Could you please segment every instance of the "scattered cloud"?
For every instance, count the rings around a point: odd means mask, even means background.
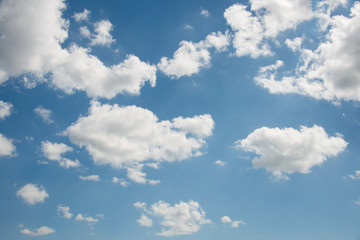
[[[11,115],[13,107],[13,105],[11,103],[2,101],[1,99],[0,102],[0,119],[2,120]]]
[[[200,14],[205,17],[209,17],[210,14],[208,10],[204,9],[202,9]]]
[[[89,17],[91,13],[89,10],[85,9],[84,10],[83,12],[74,13],[73,18],[74,18],[76,22],[85,21],[89,20]]]
[[[230,224],[231,226],[231,227],[235,228],[239,227],[240,223],[242,225],[246,225],[246,223],[244,221],[240,220],[235,221],[231,219],[231,218],[227,216],[223,216],[221,219],[221,222],[224,224]]]
[[[214,48],[218,51],[225,51],[230,42],[229,35],[226,33],[216,32],[218,33],[213,32],[207,36],[205,40],[195,43],[187,41],[181,41],[179,45],[181,46],[176,50],[172,59],[168,59],[167,57],[162,57],[158,64],[158,68],[167,75],[174,78],[179,78],[185,76],[190,76],[199,72],[201,68],[209,67],[211,58],[209,49]]]
[[[202,115],[191,118],[176,118],[171,121],[159,121],[155,114],[148,110],[134,106],[123,106],[103,104],[96,101],[92,101],[88,116],[82,116],[74,123],[65,130],[63,134],[69,137],[71,142],[81,147],[84,146],[91,156],[96,164],[108,164],[115,168],[123,168],[127,169],[128,177],[132,180],[139,183],[145,183],[156,184],[157,180],[146,180],[146,174],[141,171],[145,163],[156,163],[180,161],[192,157],[197,156],[200,150],[206,143],[204,138],[210,136],[214,127],[214,123],[210,115]]]
[[[49,197],[49,195],[46,191],[42,186],[39,187],[35,184],[26,184],[17,191],[17,196],[21,198],[28,204],[33,205],[38,203],[42,203],[46,200],[45,199]]]
[[[143,214],[142,214],[140,218],[136,221],[142,226],[149,227],[153,226],[153,221],[147,216]]]
[[[121,186],[126,187],[131,183],[122,178],[113,177],[112,182],[116,184],[120,184]]]
[[[329,137],[322,127],[315,125],[311,128],[303,126],[298,130],[291,128],[273,128],[263,127],[255,130],[244,139],[235,142],[236,147],[244,151],[256,153],[260,157],[255,157],[252,161],[253,168],[263,168],[272,173],[275,178],[284,179],[288,179],[285,175],[297,172],[305,174],[310,173],[310,169],[315,166],[320,165],[327,160],[328,157],[334,157],[346,149],[347,143],[340,134],[334,137]]]
[[[79,176],[80,179],[86,181],[93,181],[97,182],[101,180],[99,176],[100,175],[90,175],[88,176]]]
[[[15,155],[16,147],[12,144],[13,140],[11,139],[6,138],[3,134],[0,133],[0,157],[9,156],[11,156],[10,157]]]
[[[41,149],[43,153],[44,156],[49,160],[58,162],[61,167],[67,168],[71,168],[78,167],[82,164],[77,160],[74,161],[67,158],[62,157],[62,155],[73,150],[72,148],[63,143],[52,143],[48,141],[42,141],[41,144]]]
[[[46,226],[43,226],[39,228],[34,230],[35,231],[28,230],[30,229],[24,229],[19,232],[25,235],[34,236],[36,237],[41,236],[42,236],[54,233],[55,231],[55,230]]]
[[[186,24],[185,27],[185,29],[190,30],[194,29],[192,28],[194,27],[188,24]]]
[[[221,160],[218,160],[213,163],[220,166],[225,166],[226,164],[227,163]]]
[[[68,206],[58,205],[57,208],[57,213],[63,217],[67,219],[71,219],[73,216],[74,215],[70,212],[70,208]]]
[[[133,205],[137,208],[142,210],[146,213],[151,216],[156,217],[161,219],[160,224],[164,227],[161,232],[157,233],[157,235],[164,236],[168,236],[186,235],[195,233],[199,231],[201,225],[208,224],[212,222],[205,217],[205,212],[201,208],[198,202],[190,200],[191,201],[185,202],[180,201],[180,203],[172,205],[168,203],[161,201],[154,204],[148,209],[146,209],[146,203],[138,202]],[[147,216],[143,215],[147,220]],[[150,220],[145,223],[150,223]]]
[[[348,177],[354,180],[360,180],[360,170],[356,170],[354,174],[348,174]]]
[[[34,112],[41,117],[41,119],[46,123],[50,123],[48,124],[55,122],[51,119],[52,111],[41,106],[38,106],[38,107],[34,109]]]
[[[92,34],[90,45],[94,45],[111,46],[109,45],[116,41],[114,40],[110,32],[113,30],[113,26],[111,22],[107,20],[101,20],[101,21],[94,23],[94,34]]]
[[[83,216],[80,212],[78,215],[77,213],[75,220],[78,221],[84,221],[91,224],[97,223],[99,220],[99,219],[91,217]]]

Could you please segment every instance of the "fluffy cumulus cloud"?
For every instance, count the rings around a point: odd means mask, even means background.
[[[79,117],[79,119],[65,130],[63,134],[69,137],[73,143],[81,147],[85,147],[93,159],[96,164],[108,164],[115,168],[126,168],[128,171],[128,177],[135,182],[144,183],[156,184],[157,182],[146,180],[146,174],[141,171],[145,163],[155,163],[156,167],[161,162],[167,162],[180,161],[195,156],[201,155],[200,149],[206,144],[204,139],[212,134],[214,123],[210,115],[207,114],[188,118],[177,117],[171,121],[165,120],[161,121],[149,110],[134,106],[123,106],[104,104],[92,100],[88,115]]]
[[[95,45],[105,46],[109,47],[115,40],[111,34],[110,32],[113,30],[113,26],[111,22],[107,20],[101,20],[101,21],[94,23],[94,32],[92,35],[89,29],[85,26],[81,27],[80,30],[80,34],[84,37],[89,39],[90,41],[90,45],[94,46]]]
[[[288,46],[300,53],[300,61],[296,70],[296,74],[292,76],[283,76],[277,81],[278,69],[272,69],[272,71],[260,71],[255,80],[259,85],[267,89],[272,93],[278,94],[295,93],[310,96],[316,99],[323,99],[337,103],[341,100],[351,100],[360,101],[360,51],[358,45],[360,38],[360,2],[355,2],[348,17],[340,15],[333,16],[329,21],[330,29],[326,35],[325,40],[319,44],[318,48],[314,50],[301,48],[301,41],[294,45],[294,41],[288,41]]]
[[[13,107],[14,106],[10,103],[6,102],[0,100],[0,119],[2,120],[11,115]]]
[[[90,175],[88,176],[79,176],[80,179],[86,181],[93,181],[97,182],[101,180],[99,176],[100,175]]]
[[[152,219],[151,219],[147,216],[143,214],[142,214],[140,218],[136,221],[142,226],[149,227],[153,226],[153,222]]]
[[[55,231],[55,230],[46,226],[43,226],[39,228],[34,230],[35,231],[32,231],[28,229],[27,228],[20,231],[20,233],[24,234],[25,235],[33,236],[35,237],[42,236],[54,233]]]
[[[210,219],[206,219],[206,213],[202,209],[198,202],[196,202],[191,200],[187,202],[180,201],[180,203],[172,205],[166,202],[160,201],[154,204],[148,209],[146,207],[146,203],[138,202],[134,204],[135,207],[144,211],[149,215],[161,219],[160,223],[163,228],[161,232],[157,233],[157,235],[164,236],[169,236],[186,235],[195,233],[199,231],[201,226],[202,225],[211,223]],[[144,225],[138,221],[143,227]],[[150,223],[150,220],[145,223]],[[146,219],[148,218],[146,215]]]
[[[229,44],[229,37],[228,32],[224,34],[220,32],[213,32],[207,36],[205,40],[195,43],[187,41],[180,41],[180,47],[176,50],[172,59],[168,59],[167,57],[162,57],[158,65],[158,68],[167,75],[175,78],[179,78],[185,76],[190,76],[199,72],[202,68],[210,66],[211,56],[209,49],[213,48],[217,51],[224,51]]]
[[[74,215],[70,212],[70,208],[67,206],[59,205],[57,208],[57,213],[63,217],[67,219],[71,219],[73,216]]]
[[[27,203],[31,205],[33,205],[38,203],[42,203],[46,200],[45,199],[49,197],[49,195],[46,191],[42,186],[38,187],[37,185],[33,184],[26,184],[17,191],[17,196],[21,198]]]
[[[25,0],[5,0],[0,2],[0,14],[2,18],[0,25],[1,36],[0,41],[0,83],[7,81],[9,77],[30,76],[40,81],[46,79],[55,88],[60,89],[69,94],[79,91],[85,91],[91,97],[98,97],[111,98],[118,94],[139,94],[141,87],[148,81],[154,87],[156,80],[156,67],[142,61],[138,57],[130,55],[121,63],[108,67],[95,56],[91,54],[89,49],[79,47],[74,43],[67,49],[62,48],[61,44],[67,39],[69,22],[62,17],[62,13],[66,6],[64,0],[35,0],[30,4]],[[113,42],[105,32],[109,28],[109,24],[100,24],[95,29],[96,43]]]
[[[92,224],[96,223],[100,220],[99,219],[88,216],[85,216],[80,213],[76,215],[75,220],[78,221],[82,221]]]
[[[83,10],[85,11],[81,12],[74,13],[73,18],[76,19],[74,20],[78,22],[82,21],[86,21],[88,20],[91,13],[89,10],[85,9]]]
[[[9,156],[13,156],[15,155],[16,147],[12,144],[13,140],[11,139],[6,138],[3,134],[0,133],[0,157]]]
[[[236,146],[244,151],[253,152],[259,156],[252,159],[252,164],[254,168],[263,168],[272,173],[275,179],[289,179],[286,175],[297,172],[305,174],[310,172],[311,168],[315,166],[320,165],[328,159],[326,158],[336,156],[346,148],[347,143],[341,135],[330,137],[328,135],[322,127],[316,125],[309,127],[302,126],[299,130],[292,128],[272,128],[264,127],[257,129],[248,135],[247,138],[237,141]]]
[[[71,168],[78,167],[82,164],[77,160],[74,161],[64,157],[62,157],[62,155],[73,150],[72,148],[63,143],[54,143],[47,141],[43,141],[41,144],[41,149],[44,156],[49,160],[58,162],[61,167],[67,168]]]
[[[39,116],[40,116],[43,121],[47,123],[51,123],[55,122],[51,119],[52,111],[41,106],[38,106],[38,107],[34,109],[34,112]]]
[[[234,35],[233,44],[236,50],[236,55],[240,57],[248,55],[254,58],[261,56],[268,56],[273,54],[269,48],[268,41],[275,37],[282,31],[295,28],[299,23],[312,18],[312,9],[310,0],[273,0],[269,1],[251,0],[250,3],[252,11],[247,10],[247,6],[240,4],[234,4],[224,11],[224,16],[227,22],[235,33]]]
[[[220,219],[223,224],[230,224],[231,226],[231,227],[235,228],[239,227],[240,223],[242,225],[246,225],[246,223],[245,222],[241,220],[236,220],[238,221],[233,220],[229,217],[228,216],[224,216]]]
[[[226,164],[227,163],[221,160],[218,160],[213,163],[219,166],[225,166]]]

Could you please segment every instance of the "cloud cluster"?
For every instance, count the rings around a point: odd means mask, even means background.
[[[41,149],[43,153],[44,156],[49,160],[58,162],[61,167],[68,168],[73,168],[78,167],[82,164],[77,160],[74,161],[64,157],[62,157],[62,155],[73,150],[72,148],[63,143],[52,143],[48,141],[42,141],[41,144]]]
[[[49,195],[46,191],[42,186],[39,187],[35,184],[26,184],[17,191],[17,196],[22,198],[25,202],[31,205],[34,205],[38,203],[42,203],[46,200],[45,199],[49,197]]]
[[[339,135],[330,138],[322,127],[315,125],[312,127],[308,127],[302,126],[299,130],[292,128],[272,128],[264,127],[257,129],[251,133],[246,138],[235,142],[237,148],[241,149],[248,152],[253,152],[259,156],[252,159],[252,164],[254,168],[264,168],[273,174],[276,179],[288,179],[285,175],[297,172],[305,174],[310,173],[310,169],[316,165],[320,165],[328,159],[326,158],[336,156],[346,148],[347,142]]]
[[[160,224],[164,227],[161,232],[157,233],[157,235],[164,236],[172,236],[194,234],[192,233],[198,232],[201,226],[202,225],[211,223],[210,219],[206,219],[206,214],[201,208],[198,202],[196,202],[191,200],[187,202],[180,201],[178,204],[171,205],[168,203],[161,201],[155,203],[148,209],[146,208],[146,204],[142,202],[138,202],[134,204],[135,207],[142,210],[147,214],[154,217],[160,218],[161,220]],[[137,220],[140,225],[149,227],[152,226],[152,220],[146,215],[142,214],[141,218]]]
[[[221,222],[224,224],[230,224],[231,226],[231,227],[235,228],[239,227],[240,223],[242,225],[246,225],[246,223],[245,222],[241,220],[236,220],[238,221],[233,220],[229,217],[228,216],[224,216],[221,218]]]
[[[2,120],[11,115],[12,112],[13,106],[11,103],[2,101],[0,99],[0,119]]]
[[[205,40],[195,43],[187,41],[181,41],[179,45],[181,46],[176,50],[172,59],[168,59],[167,57],[162,57],[160,61],[157,66],[159,69],[167,75],[173,78],[179,78],[185,76],[190,76],[199,72],[202,68],[210,66],[211,57],[209,49],[215,48],[216,51],[225,51],[228,45],[229,45],[230,37],[227,32],[224,34],[220,32],[213,32],[207,36]]]
[[[79,46],[74,43],[67,49],[62,48],[61,44],[67,39],[69,21],[62,18],[62,13],[66,6],[63,0],[48,1],[44,0],[36,0],[30,5],[24,0],[5,0],[0,2],[0,14],[2,18],[0,25],[1,36],[0,41],[0,83],[7,81],[9,77],[16,77],[30,75],[41,81],[41,79],[48,79],[53,87],[60,89],[69,94],[79,91],[85,91],[89,97],[97,97],[112,98],[118,94],[139,94],[143,85],[148,82],[154,87],[156,82],[156,67],[142,61],[134,55],[130,55],[121,63],[108,67],[95,56],[90,54],[90,50]],[[94,44],[107,44],[113,41],[106,32],[112,27],[105,21],[98,23],[95,27]],[[80,20],[86,17],[74,17]]]
[[[154,163],[180,161],[195,156],[201,155],[200,149],[206,144],[204,138],[211,136],[214,126],[214,122],[211,116],[207,114],[188,118],[179,117],[169,121],[159,121],[155,114],[148,110],[134,106],[123,106],[103,104],[96,101],[92,101],[88,115],[79,117],[77,121],[67,128],[63,133],[70,138],[71,142],[81,147],[85,147],[93,159],[96,164],[108,164],[115,168],[126,168],[128,171],[128,177],[135,182],[155,184],[158,183],[146,179],[146,174],[141,172],[144,163]]]
[[[16,149],[16,147],[12,144],[13,140],[11,139],[6,138],[3,134],[0,133],[0,157],[9,156],[14,156]]]
[[[54,233],[55,231],[55,230],[46,226],[43,226],[39,228],[34,230],[35,231],[32,231],[28,229],[27,228],[20,231],[20,233],[25,234],[23,235],[36,236],[34,237],[42,236]]]

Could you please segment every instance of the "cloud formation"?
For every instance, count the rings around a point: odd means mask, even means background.
[[[77,160],[74,161],[64,157],[62,157],[62,155],[73,150],[72,148],[63,143],[52,143],[48,141],[42,141],[41,144],[41,149],[43,153],[44,156],[49,160],[58,162],[61,167],[68,168],[73,168],[78,167],[82,164]]]
[[[46,200],[45,199],[49,197],[49,195],[46,191],[42,186],[39,187],[35,184],[26,184],[17,191],[17,196],[23,199],[27,204],[34,205],[38,203],[42,203]]]
[[[240,220],[235,221],[231,219],[231,218],[227,216],[223,216],[221,219],[221,222],[224,224],[230,224],[231,226],[231,227],[235,228],[239,227],[240,223],[242,225],[246,225],[246,223],[244,221]]]
[[[74,215],[70,212],[70,208],[67,206],[59,205],[58,204],[57,209],[58,214],[67,219],[71,219],[73,216]]]
[[[12,144],[13,140],[11,139],[6,138],[3,134],[0,133],[0,157],[8,156],[10,157],[15,155],[16,147]]]
[[[51,123],[55,122],[51,119],[52,111],[41,106],[38,106],[38,107],[34,109],[34,112],[41,117],[42,120],[46,123]]]
[[[148,110],[134,106],[123,106],[104,104],[92,100],[88,115],[79,117],[77,121],[67,128],[63,133],[70,138],[71,142],[81,147],[85,147],[93,159],[95,163],[101,165],[108,164],[115,168],[124,168],[128,170],[128,177],[132,180],[139,183],[145,183],[156,184],[156,180],[146,180],[146,174],[141,171],[145,163],[155,163],[180,161],[192,157],[201,155],[200,149],[205,145],[205,138],[210,136],[214,127],[214,122],[209,114],[185,118],[179,117],[169,121],[159,121],[155,114]]]
[[[28,229],[24,229],[19,232],[25,235],[33,236],[35,237],[42,236],[54,233],[55,231],[55,230],[46,226],[43,226],[39,228],[34,230],[35,231],[32,231]]]
[[[12,112],[13,106],[11,103],[2,101],[0,99],[0,119],[2,120],[11,115]]]
[[[310,169],[315,166],[320,165],[326,161],[328,157],[334,157],[346,149],[347,143],[340,134],[330,138],[322,127],[315,125],[311,128],[303,126],[298,130],[291,128],[272,128],[264,127],[257,129],[251,133],[246,138],[235,142],[237,148],[241,149],[248,152],[253,152],[259,156],[252,159],[252,164],[254,168],[264,168],[273,174],[275,178],[280,179],[280,178],[287,179],[286,175],[297,172],[305,174],[310,173]]]

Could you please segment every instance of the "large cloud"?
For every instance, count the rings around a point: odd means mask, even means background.
[[[42,186],[38,187],[37,185],[33,184],[26,184],[17,191],[17,196],[22,198],[25,202],[31,205],[33,205],[38,203],[42,203],[46,200],[45,199],[49,197],[49,195],[46,191]]]
[[[5,136],[0,133],[0,157],[7,156],[14,156],[16,148],[13,144],[12,141],[14,140],[6,138]]]
[[[96,164],[108,164],[116,168],[124,168],[128,169],[128,177],[137,182],[147,183],[146,176],[141,171],[144,163],[152,163],[180,161],[201,154],[200,149],[205,143],[204,138],[210,136],[214,127],[214,122],[209,114],[185,118],[179,117],[169,121],[159,121],[155,114],[148,110],[134,106],[123,106],[104,104],[103,105],[96,101],[92,101],[88,116],[82,116],[62,133],[68,136],[73,143],[81,147],[84,145]],[[157,182],[149,182],[154,184]]]
[[[289,46],[294,50],[299,51],[301,57],[298,68],[296,70],[297,75],[291,76],[285,76],[276,81],[277,69],[271,69],[274,71],[260,71],[258,76],[255,79],[258,84],[267,89],[272,93],[296,93],[309,96],[318,99],[325,99],[336,103],[342,100],[351,100],[360,101],[360,50],[358,42],[360,41],[360,3],[357,1],[351,9],[351,13],[349,17],[337,15],[329,19],[330,29],[326,36],[325,41],[319,44],[318,48],[313,51],[309,49],[302,49],[300,43],[295,49],[292,41],[287,41]]]
[[[68,28],[69,22],[62,17],[62,12],[66,6],[63,0],[34,0],[31,5],[25,0],[5,0],[0,2],[0,30],[1,34],[0,43],[0,83],[6,82],[9,77],[17,77],[27,74],[33,75],[38,79],[49,78],[53,86],[69,93],[79,90],[86,91],[89,96],[111,98],[120,93],[139,94],[142,86],[148,81],[154,86],[156,81],[156,67],[141,61],[135,56],[129,55],[122,63],[108,67],[95,56],[90,54],[89,50],[73,44],[67,49],[63,49],[61,45],[68,36]],[[99,23],[97,28],[96,44],[113,42],[106,34],[102,34],[103,24]]]
[[[169,236],[186,235],[195,233],[199,231],[201,225],[211,223],[210,219],[206,219],[206,213],[201,208],[199,203],[191,200],[187,202],[180,201],[178,204],[171,205],[163,201],[160,201],[154,204],[147,210],[145,203],[138,202],[134,204],[134,206],[144,211],[149,215],[160,218],[162,219],[160,223],[165,228],[160,232],[156,235],[165,236]],[[140,225],[145,226],[152,226],[152,221],[147,215],[143,215],[138,221]],[[142,220],[146,219],[146,221]]]
[[[199,72],[202,68],[210,66],[211,56],[209,49],[214,48],[218,51],[224,51],[229,44],[229,36],[227,33],[223,34],[220,32],[213,32],[207,36],[205,40],[195,43],[187,41],[180,41],[180,47],[176,50],[172,59],[168,59],[167,57],[162,57],[160,62],[157,67],[167,75],[175,78],[179,78],[183,76],[190,76],[194,74]]]
[[[347,142],[339,135],[335,137],[329,137],[322,127],[315,125],[311,128],[303,126],[298,130],[291,128],[272,128],[264,127],[257,129],[248,135],[247,138],[237,141],[235,145],[245,151],[256,153],[260,157],[255,157],[252,161],[253,168],[264,168],[268,171],[273,173],[274,177],[280,178],[282,177],[288,179],[285,175],[297,172],[308,174],[311,168],[317,165],[320,165],[328,159],[326,158],[336,156],[346,148]]]

